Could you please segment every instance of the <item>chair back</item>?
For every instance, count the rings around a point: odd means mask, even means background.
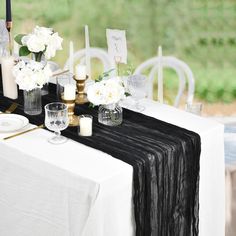
[[[110,58],[108,54],[104,49],[98,48],[90,48],[90,56],[91,60],[93,58],[99,59],[102,62],[103,66],[103,68],[104,72],[115,68],[115,66],[114,62],[110,60]],[[85,60],[86,60],[85,56],[86,50],[84,49],[82,49],[74,53],[74,62],[78,61],[82,64],[85,64]],[[69,67],[69,59],[65,62],[64,69],[68,69]]]
[[[172,56],[163,56],[162,59],[162,64],[163,68],[172,68],[176,73],[178,77],[179,81],[179,86],[178,90],[177,95],[174,102],[174,106],[177,107],[179,106],[181,98],[185,89],[186,84],[186,80],[188,82],[188,86],[187,103],[192,103],[193,101],[194,96],[195,82],[193,74],[191,70],[188,65],[184,62]],[[159,57],[154,57],[144,62],[136,68],[134,74],[143,74],[146,70],[150,69],[150,72],[148,76],[148,97],[152,99],[153,97],[153,83],[155,76],[158,72],[159,67],[158,66]]]

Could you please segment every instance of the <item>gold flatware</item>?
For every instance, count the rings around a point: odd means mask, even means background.
[[[10,113],[15,112],[13,111],[17,108],[18,104],[14,102],[15,103],[12,103],[10,107],[8,109],[1,113],[0,114],[12,114]]]
[[[24,134],[27,133],[31,132],[44,127],[43,123],[42,125],[40,125],[28,130],[20,132],[16,134],[3,138],[3,140],[7,140],[13,138]]]

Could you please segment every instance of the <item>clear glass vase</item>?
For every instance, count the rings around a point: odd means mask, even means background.
[[[35,89],[28,91],[24,90],[24,112],[29,115],[36,115],[41,114],[42,110],[41,93],[41,89],[39,88],[35,88]]]
[[[42,52],[38,53],[33,53],[32,55],[32,59],[36,61],[41,63],[44,67],[45,66],[47,65],[47,59],[46,61],[45,57]],[[49,83],[47,83],[49,82],[45,83],[41,89],[41,95],[43,96],[48,94],[49,92]]]
[[[110,126],[116,126],[121,124],[123,120],[123,112],[122,107],[117,104],[111,104],[107,105],[100,105],[98,111],[98,122],[105,125]]]

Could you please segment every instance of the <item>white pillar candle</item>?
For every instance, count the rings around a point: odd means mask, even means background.
[[[2,75],[3,93],[3,95],[9,98],[13,99],[17,99],[18,95],[17,85],[15,81],[15,77],[13,75],[12,71],[15,64],[14,57],[2,57],[1,59]]]
[[[86,66],[82,65],[77,65],[76,68],[76,77],[78,80],[82,80],[86,79]]]
[[[158,101],[161,103],[163,103],[163,73],[162,58],[162,48],[163,47],[159,46],[158,51]]]
[[[91,64],[90,49],[89,34],[89,32],[88,25],[85,25],[85,49],[86,65],[86,70],[87,74],[89,77],[90,79],[91,77]]]
[[[72,74],[74,74],[74,56],[73,58],[74,54],[74,48],[73,43],[74,42],[70,41],[69,46],[69,72]]]
[[[75,100],[76,94],[76,89],[75,85],[70,84],[66,84],[65,86],[64,84],[64,100]]]
[[[92,136],[92,116],[86,115],[88,116],[84,115],[81,115],[80,118],[80,130],[79,134],[82,136]]]

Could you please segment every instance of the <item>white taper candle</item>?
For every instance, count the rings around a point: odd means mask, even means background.
[[[158,101],[161,103],[163,103],[163,73],[162,58],[162,48],[160,45],[158,48]]]
[[[86,58],[86,70],[87,74],[91,80],[91,63],[90,48],[89,36],[89,32],[88,25],[85,25],[85,52],[86,56],[85,54]]]
[[[73,58],[74,54],[74,46],[72,41],[70,41],[69,46],[69,71],[73,76],[74,72],[74,56]]]

